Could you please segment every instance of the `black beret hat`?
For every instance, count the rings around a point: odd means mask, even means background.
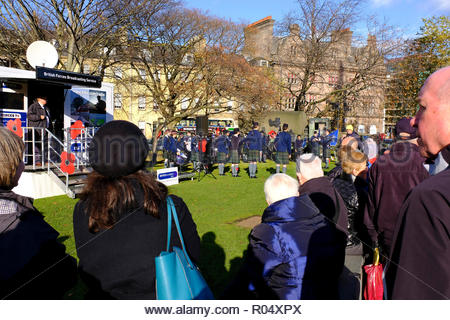
[[[143,168],[145,164],[145,160],[149,151],[149,146],[145,137],[139,128],[131,122],[120,120],[116,120],[107,123],[98,130],[91,141],[89,148],[89,160],[90,164],[94,170],[103,175],[109,177],[119,177],[131,174]]]

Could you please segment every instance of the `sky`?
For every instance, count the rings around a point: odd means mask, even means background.
[[[368,16],[375,15],[378,21],[384,21],[398,30],[407,38],[412,37],[419,32],[420,26],[423,26],[422,18],[428,18],[433,16],[450,15],[450,0],[366,0],[363,8],[363,15]],[[189,8],[197,8],[208,11],[209,14],[222,18],[229,19],[235,22],[251,23],[259,20],[265,17],[270,16],[277,21],[282,20],[285,15],[291,10],[296,8],[297,0],[184,0],[185,5]],[[365,25],[354,26],[361,30],[365,29]]]

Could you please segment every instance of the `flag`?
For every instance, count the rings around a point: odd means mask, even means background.
[[[328,135],[332,138],[330,145],[331,146],[336,146],[338,139],[338,135],[339,131],[337,130],[336,130],[332,132]]]

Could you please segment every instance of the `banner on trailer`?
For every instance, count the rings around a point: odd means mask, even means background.
[[[108,83],[103,83],[101,88],[93,88],[77,87],[75,86],[70,89],[66,90],[65,99],[65,114],[64,125],[66,128],[71,126],[75,121],[80,120],[82,121],[85,127],[100,127],[105,123],[113,120],[113,115],[114,111],[113,106],[113,85]]]

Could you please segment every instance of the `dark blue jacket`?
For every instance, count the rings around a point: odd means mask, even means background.
[[[198,136],[192,136],[191,141],[191,152],[199,152],[198,145],[198,138],[199,140]]]
[[[276,150],[279,152],[286,152],[290,153],[291,149],[291,136],[288,132],[284,132],[285,131],[278,133],[278,134],[274,142],[276,147]]]
[[[171,153],[176,153],[177,151],[177,140],[171,136],[169,138],[169,151],[173,152]]]
[[[330,134],[321,138],[321,142],[324,150],[327,149],[331,148],[330,147],[331,142],[333,141],[333,138]]]
[[[249,132],[245,140],[248,145],[249,150],[257,150],[262,151],[262,137],[261,133],[257,130],[256,129]]]
[[[259,298],[296,299],[337,299],[338,278],[343,268],[345,253],[345,243],[342,239],[342,233],[329,223],[323,214],[321,214],[308,195],[300,195],[275,202],[264,211],[261,224],[257,225],[251,232],[246,266],[247,274],[250,279],[250,289],[254,288],[259,294]]]
[[[185,148],[184,137],[183,139],[175,140],[176,148],[180,150],[181,151],[186,152],[186,146]]]
[[[170,148],[170,140],[171,136],[170,135],[168,136],[164,136],[163,141],[163,149],[167,151],[168,151],[172,150]]]
[[[322,137],[318,136],[317,137],[313,135],[310,139],[310,143],[313,148],[318,148],[320,146],[321,142],[321,138]]]
[[[295,141],[295,151],[297,152],[301,152],[304,146],[303,147],[304,143],[304,140],[302,139],[298,140],[297,138]]]
[[[218,152],[226,153],[228,154],[230,147],[230,140],[224,135],[222,135],[218,137],[217,138],[215,141],[215,147],[216,147]]]

